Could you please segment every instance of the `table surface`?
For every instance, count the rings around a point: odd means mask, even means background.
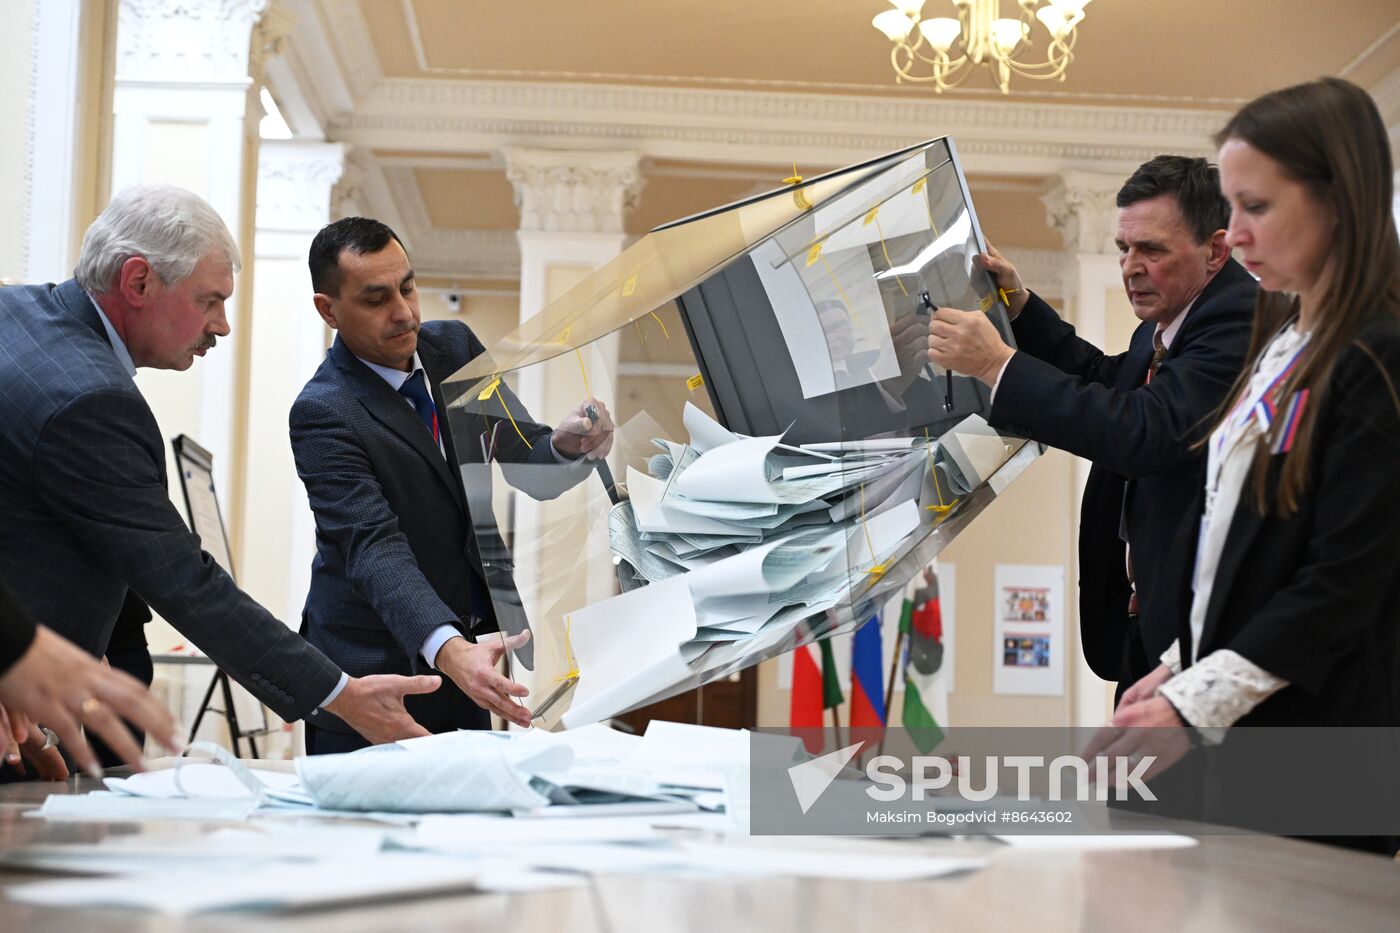
[[[242,931],[255,918],[259,931],[330,931],[486,929],[545,933],[707,931],[888,932],[891,928],[976,930],[989,929],[1178,931],[1183,930],[1395,930],[1400,927],[1400,865],[1390,859],[1292,840],[1257,836],[1203,836],[1193,848],[1126,851],[1033,851],[1012,849],[988,840],[935,838],[875,841],[813,837],[799,842],[804,848],[865,849],[990,858],[986,869],[948,878],[916,882],[867,883],[775,877],[746,881],[692,881],[633,875],[603,876],[580,888],[510,894],[453,894],[308,911],[265,913],[230,912],[178,919],[120,910],[39,908],[0,899],[0,930],[9,931]],[[82,777],[60,784],[14,784],[0,787],[0,850],[36,842],[95,842],[109,835],[141,833],[178,837],[201,833],[221,824],[180,821],[140,823],[51,823],[23,815],[51,793],[80,793],[97,786]],[[0,896],[5,886],[41,876],[0,871]],[[730,840],[741,845],[783,845],[792,841],[759,838]]]

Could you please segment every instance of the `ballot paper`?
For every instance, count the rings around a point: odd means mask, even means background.
[[[229,768],[221,764],[185,761],[178,767],[138,773],[125,778],[106,777],[103,784],[110,790],[132,796],[159,799],[194,798],[245,799],[257,793]],[[247,769],[248,773],[266,790],[290,790],[299,786],[299,778],[294,773]]]
[[[581,673],[572,703],[563,720],[570,727],[596,722],[640,701],[688,672],[688,666],[679,653],[680,646],[695,636],[696,625],[694,603],[684,577],[678,576],[578,609],[569,617],[571,645]],[[615,649],[625,644],[625,651]]]
[[[564,747],[530,747],[494,740],[469,747],[443,747],[432,753],[417,753],[392,746],[373,747],[349,754],[305,756],[297,759],[297,772],[307,796],[318,806],[332,809],[422,813],[507,810],[547,805],[549,799],[531,784],[531,778],[545,770],[558,771],[567,767],[573,755]]]
[[[645,734],[625,763],[628,767],[649,775],[664,784],[722,791],[726,770],[735,767],[748,770],[752,735],[748,730],[727,729],[659,720],[651,720]]]

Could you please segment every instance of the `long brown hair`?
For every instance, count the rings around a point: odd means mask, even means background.
[[[1286,420],[1276,417],[1265,442],[1257,445],[1250,473],[1250,489],[1259,514],[1294,515],[1307,482],[1318,429],[1318,416],[1337,362],[1367,321],[1378,312],[1400,316],[1400,247],[1392,211],[1392,168],[1389,139],[1376,106],[1366,92],[1346,80],[1327,78],[1265,94],[1243,107],[1214,138],[1217,145],[1238,138],[1275,161],[1286,175],[1307,186],[1318,199],[1332,207],[1337,224],[1323,272],[1322,287],[1313,332],[1283,388],[1283,399],[1305,390],[1309,393],[1272,497],[1266,487],[1270,458]],[[1247,389],[1257,360],[1273,337],[1300,311],[1295,295],[1260,290],[1246,364],[1223,405],[1217,426]]]

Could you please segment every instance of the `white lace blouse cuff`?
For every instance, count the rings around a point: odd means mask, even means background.
[[[1178,638],[1160,657],[1160,662],[1168,666],[1173,675],[1178,675],[1182,672],[1182,668],[1180,650],[1180,641]]]
[[[1269,697],[1287,685],[1287,681],[1268,672],[1231,650],[1218,650],[1170,679],[1158,689],[1159,694],[1166,698],[1188,724],[1197,728],[1206,742],[1217,745],[1223,739],[1225,730]]]

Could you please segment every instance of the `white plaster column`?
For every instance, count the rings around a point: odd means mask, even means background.
[[[120,0],[118,11],[111,188],[113,192],[136,183],[165,182],[188,188],[208,200],[220,213],[244,250],[244,269],[227,310],[232,336],[188,373],[143,370],[137,379],[166,437],[185,432],[215,453],[215,481],[227,509],[241,499],[241,478],[234,482],[243,453],[238,429],[243,403],[238,390],[240,368],[246,373],[248,347],[242,326],[250,303],[252,207],[259,116],[251,69],[257,65],[252,50],[261,52],[268,39],[257,29],[269,0]],[[231,530],[236,540],[239,530],[235,519]]]
[[[1122,292],[1116,244],[1117,211],[1115,200],[1123,179],[1116,176],[1073,171],[1063,173],[1058,184],[1044,197],[1049,225],[1060,233],[1065,246],[1061,275],[1065,312],[1080,337],[1112,354],[1120,348],[1105,346],[1119,329],[1110,318],[1111,313],[1121,313],[1121,303],[1109,300],[1112,291]],[[1076,660],[1071,673],[1071,722],[1078,726],[1096,726],[1104,723],[1111,712],[1112,686],[1104,683],[1089,669],[1077,636],[1078,622],[1077,599],[1071,597],[1076,622],[1070,648]],[[1068,553],[1077,555],[1077,534],[1080,503],[1091,463],[1076,457],[1070,527],[1075,530],[1066,548]],[[1077,556],[1072,571],[1067,577],[1078,579]],[[1070,587],[1070,593],[1077,594],[1077,587]]]
[[[642,185],[639,154],[631,152],[506,149],[503,153],[521,216],[519,239],[521,259],[520,318],[523,323],[599,266],[614,258],[627,243],[623,223],[626,210],[636,205]],[[605,523],[594,521],[590,530],[587,548],[591,555],[586,592],[565,594],[558,587],[538,586],[543,570],[578,562],[579,547],[558,540],[540,548],[518,547],[514,555],[517,579],[533,624],[557,622],[543,617],[564,598],[586,603],[611,595],[612,564],[608,557]],[[537,419],[556,422],[582,398],[581,376],[571,358],[535,368],[516,387],[522,401]],[[592,394],[613,406],[618,358],[618,338],[611,334],[582,349]],[[520,542],[546,528],[560,530],[570,513],[567,505],[538,502],[518,493],[515,497],[514,520]],[[536,671],[548,676],[551,660],[548,633],[537,632]],[[607,509],[601,484],[590,479],[583,489],[589,498],[589,511]]]
[[[29,282],[59,282],[71,277],[75,263],[78,229],[75,203],[79,160],[91,158],[91,153],[78,151],[81,108],[82,44],[81,40],[82,0],[47,0],[34,6],[30,109],[31,124],[28,159],[29,208],[26,215],[24,279]]]
[[[239,567],[244,588],[291,626],[297,627],[309,584],[311,562],[315,552],[314,523],[303,486],[295,471],[288,435],[288,413],[297,395],[323,360],[329,332],[315,310],[307,256],[312,237],[331,219],[334,187],[341,178],[346,150],[342,144],[291,140],[264,141],[259,151],[252,316],[249,325],[254,376],[249,385],[247,492],[243,521],[245,532]]]

